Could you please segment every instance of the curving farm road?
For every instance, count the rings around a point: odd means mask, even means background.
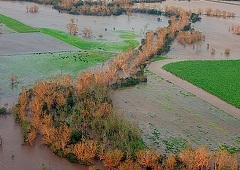
[[[163,66],[169,63],[188,60],[190,59],[167,59],[169,60],[164,60],[151,63],[148,69],[154,73],[160,76],[167,81],[168,81],[180,87],[193,94],[207,102],[212,105],[229,114],[233,116],[238,119],[240,119],[240,109],[236,108],[235,106],[231,105],[215,96],[192,84],[166,71],[162,68]]]

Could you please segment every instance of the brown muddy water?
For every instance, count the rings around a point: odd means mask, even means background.
[[[188,45],[185,47],[181,45],[176,41],[174,41],[171,47],[171,51],[166,55],[170,58],[185,59],[187,58],[192,59],[240,59],[240,36],[235,35],[231,32],[229,32],[229,28],[233,25],[240,25],[240,3],[236,3],[239,5],[235,5],[213,2],[200,0],[188,2],[187,1],[168,0],[161,4],[157,3],[144,4],[146,5],[144,6],[159,9],[164,9],[165,6],[173,6],[178,7],[195,12],[199,9],[206,10],[204,9],[210,8],[214,10],[218,9],[222,11],[234,12],[237,16],[234,18],[228,18],[228,19],[212,17],[202,16],[202,21],[192,24],[195,29],[202,32],[206,37],[205,41],[201,43],[196,43],[194,50],[192,45]],[[225,48],[230,48],[230,56],[225,56],[224,52]],[[211,55],[211,48],[217,49],[215,55]],[[207,44],[209,44],[209,51],[207,48]],[[142,6],[139,3],[138,6]]]
[[[18,20],[28,25],[35,27],[41,27],[52,28],[64,31],[68,31],[67,30],[66,26],[70,18],[74,18],[75,19],[80,31],[79,32],[81,35],[81,31],[85,28],[91,28],[95,37],[101,34],[103,35],[103,39],[113,40],[117,40],[118,36],[114,33],[113,29],[118,30],[123,30],[134,31],[143,35],[144,30],[154,30],[158,27],[163,27],[168,25],[168,19],[164,17],[162,22],[157,22],[157,16],[152,16],[144,14],[133,14],[128,17],[127,15],[115,16],[104,16],[106,17],[98,16],[94,16],[72,15],[64,13],[60,13],[52,8],[51,6],[47,5],[39,5],[39,12],[34,14],[30,13],[26,13],[26,6],[33,3],[25,2],[10,2],[0,1],[0,13],[8,16]],[[106,27],[107,31],[104,31]]]
[[[0,146],[0,170],[42,170],[44,166],[49,170],[71,170],[88,169],[87,167],[74,164],[70,163],[66,159],[58,157],[54,155],[51,150],[46,147],[39,144],[36,144],[34,147],[22,145],[22,141],[20,128],[18,124],[14,120],[12,115],[4,115],[0,117],[0,134],[2,135],[3,141],[2,146]]]
[[[107,17],[83,16],[75,16],[67,14],[59,13],[51,8],[51,6],[37,5],[41,8],[37,14],[26,13],[26,6],[32,3],[22,2],[10,2],[0,1],[0,13],[9,16],[29,25],[36,27],[44,27],[57,29],[67,31],[66,26],[70,18],[76,18],[80,30],[86,27],[91,28],[96,38],[99,34],[103,34],[103,39],[118,40],[116,34],[112,31],[114,26],[118,30],[133,30],[138,33],[142,33],[145,25],[148,30],[153,30],[157,27],[162,27],[167,25],[167,18],[163,18],[163,22],[157,22],[157,16],[150,16],[142,14],[133,14],[129,17],[124,15],[116,17],[115,16]],[[210,7],[237,13],[237,17],[233,19],[210,18],[204,16],[201,22],[194,24],[194,28],[203,32],[206,36],[206,40],[195,49],[191,45],[184,47],[175,42],[172,44],[172,50],[166,55],[172,58],[178,58],[182,59],[187,58],[234,59],[240,58],[240,37],[228,32],[228,27],[234,24],[240,25],[240,11],[238,6],[201,1],[187,2],[169,0],[165,3],[161,4],[153,4],[160,8],[166,5],[180,6],[186,9],[194,9]],[[0,148],[0,170],[28,170],[43,169],[44,165],[49,170],[63,170],[88,169],[85,167],[69,163],[67,160],[57,157],[46,147],[36,143],[34,147],[20,145],[22,144],[20,127],[14,120],[13,115],[0,116],[0,133],[3,137],[3,144]],[[3,98],[0,97],[0,105],[7,103],[11,104],[17,101],[17,97]],[[216,53],[213,57],[206,48],[206,44],[210,44],[210,47],[216,48]],[[231,52],[230,56],[226,56],[223,54],[225,48],[230,48]],[[231,130],[232,134],[236,129],[235,127],[239,127],[239,122],[234,121],[236,125]],[[121,101],[122,97],[126,97],[126,94],[122,95],[118,93],[117,99]],[[137,114],[139,111],[138,101],[134,103]],[[199,118],[198,113],[203,109],[199,108],[196,112],[195,118]],[[185,130],[183,133],[179,133],[173,128],[173,133],[178,133],[176,136],[184,134]],[[217,134],[212,133],[210,134],[215,134],[209,138],[215,140]],[[125,103],[124,107],[127,111],[130,106]],[[157,97],[151,95],[151,98],[154,102]],[[186,109],[185,105],[176,111]],[[167,107],[163,106],[162,110],[166,112]],[[216,125],[212,122],[208,122],[210,126]],[[157,128],[159,131],[167,127]],[[204,140],[210,136],[206,136],[200,140]],[[224,136],[217,136],[220,138],[225,139]],[[180,99],[177,103],[180,101],[184,102],[185,100]],[[139,90],[139,96],[142,90],[145,88]],[[237,136],[240,134],[234,134],[231,136]],[[198,141],[202,144],[206,144],[202,141]],[[151,118],[156,116],[150,114]],[[159,105],[153,108],[158,109]],[[104,31],[106,27],[109,31]],[[170,120],[169,124],[174,121]],[[188,130],[192,130],[191,126]],[[219,143],[217,139],[215,143]],[[166,93],[165,98],[168,97]],[[178,126],[181,127],[182,123]],[[190,107],[192,104],[190,101]],[[155,89],[153,93],[155,94]],[[194,107],[194,109],[199,107]]]

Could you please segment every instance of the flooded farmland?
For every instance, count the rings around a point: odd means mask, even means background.
[[[148,132],[149,129],[161,133],[160,137],[154,141],[150,141],[154,147],[159,147],[161,151],[164,147],[159,145],[162,138],[170,138],[170,135],[179,140],[183,137],[193,133],[190,143],[194,145],[201,144],[215,145],[212,147],[216,149],[217,145],[224,143],[230,144],[235,144],[235,139],[230,139],[231,137],[240,135],[234,130],[239,129],[240,125],[239,121],[229,116],[215,108],[201,101],[200,105],[197,104],[198,100],[194,96],[190,95],[185,91],[163,81],[158,77],[149,75],[150,77],[149,86],[142,85],[122,91],[117,91],[114,97],[118,106],[123,108],[124,115],[132,112],[131,118],[134,119],[139,115],[139,109],[142,115],[137,119],[140,123],[140,128],[145,129],[144,134],[148,141],[151,136],[152,132]],[[168,19],[163,17],[163,22],[157,22],[156,16],[141,14],[133,14],[129,17],[125,15],[105,17],[85,16],[75,16],[63,13],[60,14],[49,6],[39,5],[40,8],[39,13],[34,14],[26,13],[25,7],[30,3],[24,2],[10,2],[0,1],[0,13],[11,17],[31,26],[52,28],[67,31],[66,25],[71,17],[76,19],[81,30],[85,27],[91,28],[96,39],[101,33],[104,39],[111,41],[116,41],[118,37],[113,30],[114,26],[118,30],[123,30],[134,31],[142,35],[145,27],[148,30],[153,30],[157,28],[166,26]],[[174,5],[194,10],[198,8],[206,8],[212,6],[221,10],[225,9],[236,13],[237,17],[233,19],[213,18],[203,16],[201,22],[193,24],[195,29],[203,32],[206,37],[205,41],[197,45],[194,50],[192,45],[184,47],[180,45],[175,41],[172,46],[171,51],[166,55],[170,58],[174,58],[183,59],[187,58],[202,59],[240,59],[240,38],[227,31],[231,25],[240,23],[240,15],[239,6],[228,5],[202,1],[190,2],[177,2],[171,0],[161,4],[152,4],[161,7],[165,5]],[[0,149],[0,169],[20,170],[41,169],[45,166],[48,170],[81,169],[85,168],[81,166],[72,164],[67,161],[56,156],[46,147],[37,144],[33,147],[21,145],[22,141],[20,129],[19,125],[14,120],[13,115],[0,116],[0,133],[3,137],[3,145]],[[10,105],[16,101],[16,96],[5,98],[0,95],[0,105],[7,103]],[[154,103],[145,110],[141,106],[144,104],[140,102],[145,98]],[[170,126],[173,121],[178,118],[182,122],[188,122],[188,126],[183,128],[181,122],[178,122],[176,126]],[[207,44],[216,49],[216,55],[211,55],[209,50],[206,49]],[[231,52],[229,56],[224,55],[224,48],[230,48]],[[189,113],[194,111],[193,119],[189,120]],[[162,124],[159,126],[156,118],[162,119]],[[200,129],[194,129],[193,126],[197,122]],[[160,95],[155,94],[159,89],[162,90]],[[170,118],[168,107],[172,108]],[[204,115],[204,120],[199,121],[202,117],[198,115]],[[139,95],[136,101],[135,92]],[[220,125],[228,128],[223,130]],[[164,120],[164,116],[169,118],[169,120]],[[201,127],[207,121],[207,126]],[[143,89],[146,93],[140,93]],[[159,112],[159,106],[161,106],[161,112]],[[207,115],[208,111],[212,114]],[[15,40],[19,42],[24,40]],[[173,90],[168,87],[175,88]],[[167,100],[168,104],[164,104]],[[179,98],[176,98],[176,93]]]

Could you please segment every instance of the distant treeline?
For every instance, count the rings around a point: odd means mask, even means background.
[[[137,3],[143,3],[141,2],[148,3],[153,3],[165,1],[167,0],[132,0],[132,2]]]
[[[81,0],[76,3],[68,4],[67,4],[63,2],[59,3],[56,5],[54,5],[54,9],[61,11],[65,11],[71,14],[78,15],[92,15],[101,16],[120,15],[127,12],[126,7],[132,6],[133,5],[132,3],[130,4],[125,5],[125,8],[124,8],[122,3],[117,2],[107,3],[100,1],[92,1],[94,2],[88,1],[83,1]]]

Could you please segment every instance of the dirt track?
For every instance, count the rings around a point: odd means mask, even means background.
[[[167,81],[172,83],[184,89],[193,94],[212,105],[229,114],[235,117],[240,120],[240,109],[236,108],[236,107],[229,104],[213,95],[189,83],[162,69],[162,66],[166,64],[179,61],[183,61],[184,60],[179,60],[169,59],[171,60],[167,60],[155,62],[150,64],[149,69],[151,71],[156,74],[160,76]]]

